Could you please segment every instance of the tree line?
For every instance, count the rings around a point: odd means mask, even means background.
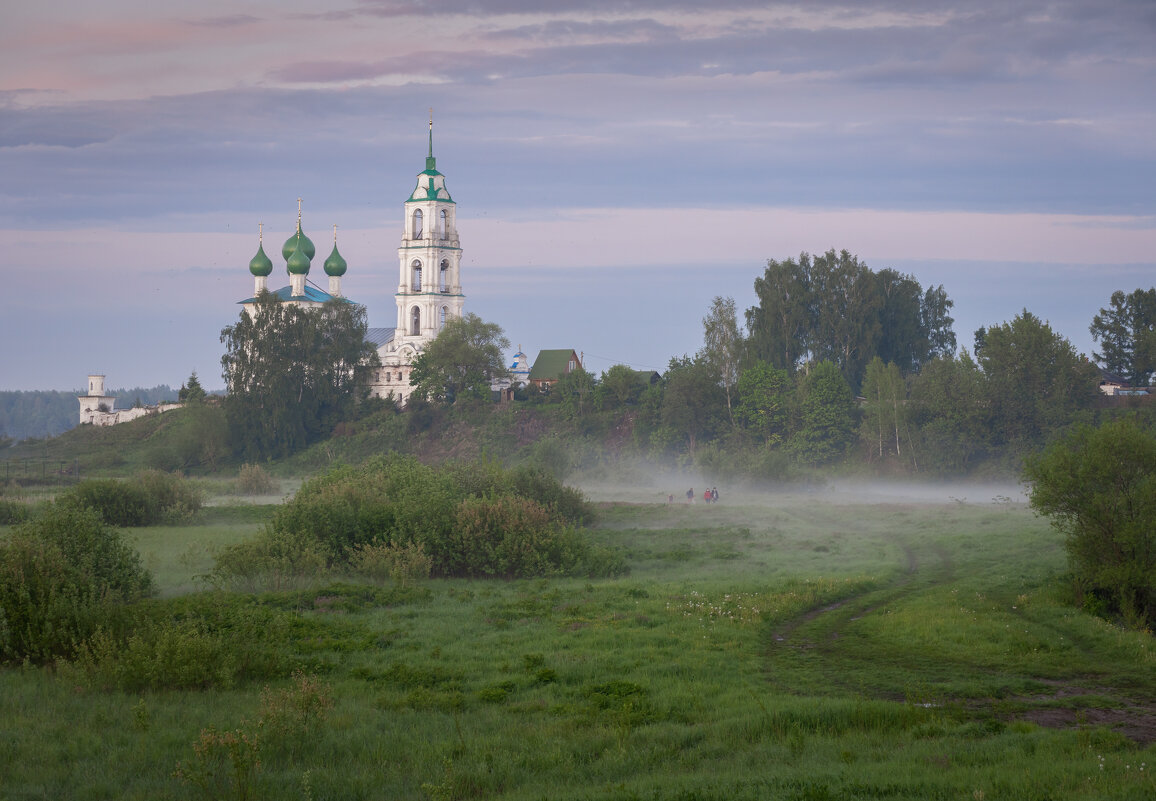
[[[633,445],[646,453],[689,461],[750,466],[763,474],[787,464],[826,465],[851,455],[913,471],[961,472],[994,458],[1015,463],[1064,427],[1093,415],[1100,371],[1048,324],[1026,309],[1010,321],[978,330],[972,348],[957,348],[951,300],[942,285],[924,288],[915,277],[889,269],[874,271],[848,251],[770,261],[755,282],[757,302],[740,316],[732,298],[715,297],[703,320],[703,346],[697,353],[673,358],[661,377],[615,365],[598,377],[580,369],[565,376],[547,393],[529,387],[514,396],[531,404],[557,404],[566,418],[585,420],[606,412],[630,412]],[[368,398],[368,377],[379,366],[375,349],[365,341],[365,309],[342,301],[309,311],[269,297],[222,332],[223,366],[229,392],[223,404],[229,449],[245,460],[283,457],[330,435],[338,424],[389,405]],[[505,374],[501,352],[508,344],[501,327],[469,314],[448,323],[413,364],[415,391],[409,411],[489,401],[491,383]],[[1156,290],[1115,293],[1090,327],[1103,352],[1094,355],[1104,367],[1145,383],[1154,374]]]

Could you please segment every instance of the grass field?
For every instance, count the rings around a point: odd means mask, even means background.
[[[297,678],[202,691],[121,692],[96,688],[75,670],[8,669],[0,673],[0,799],[141,799],[178,798],[363,799],[1145,799],[1155,797],[1156,656],[1150,634],[1121,630],[1064,604],[1064,552],[1058,535],[1011,495],[974,488],[968,493],[831,492],[729,495],[718,506],[634,502],[622,491],[606,492],[594,538],[624,550],[632,573],[614,580],[432,581],[389,595],[373,596],[346,582],[260,600],[289,618]],[[261,526],[262,507],[209,509],[199,525],[135,530],[131,534],[167,597],[195,591],[216,547],[248,537]]]

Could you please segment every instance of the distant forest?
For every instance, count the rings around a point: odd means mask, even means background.
[[[82,388],[72,392],[35,390],[31,391],[0,391],[0,440],[7,438],[18,440],[58,435],[78,425],[79,413],[78,397],[85,393]],[[151,388],[114,389],[108,393],[116,398],[116,408],[129,408],[138,404],[151,405],[163,401],[176,401],[178,391],[167,385],[159,385]]]

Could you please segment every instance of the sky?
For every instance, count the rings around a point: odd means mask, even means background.
[[[318,244],[312,281],[327,286],[320,267],[334,235],[348,264],[343,293],[366,306],[371,326],[394,326],[402,207],[424,165],[431,107],[437,163],[458,206],[465,309],[501,326],[516,349],[574,348],[596,375],[617,363],[662,371],[671,357],[697,352],[712,297],[731,296],[741,311],[755,304],[753,284],[769,260],[846,248],[874,270],[894,268],[949,293],[959,345],[971,347],[975,328],[1002,324],[1026,308],[1090,356],[1096,347],[1087,328],[1113,292],[1156,285],[1156,4],[1148,0],[1061,2],[854,0],[796,3],[668,0],[382,0],[170,3],[151,0],[6,4],[0,36],[0,389],[81,389],[88,373],[104,373],[109,387],[180,385],[195,370],[206,388],[222,387],[220,330],[235,321],[254,284],[247,268],[262,224],[271,256],[295,227],[300,196],[303,230]]]

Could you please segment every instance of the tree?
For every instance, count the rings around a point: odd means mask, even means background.
[[[433,401],[451,404],[464,397],[488,398],[493,381],[508,375],[502,352],[511,346],[499,325],[486,322],[472,312],[459,317],[448,320],[438,335],[414,361],[411,377],[415,394]]]
[[[182,385],[178,392],[178,402],[183,403],[200,403],[204,401],[207,394],[200,383],[195,370],[191,374],[186,384]]]
[[[1093,353],[1093,357],[1104,369],[1126,377],[1133,386],[1148,386],[1156,369],[1156,287],[1148,290],[1138,289],[1127,295],[1122,291],[1113,292],[1108,309],[1101,308],[1089,328],[1094,340],[1100,343],[1101,353]]]
[[[739,423],[742,427],[756,434],[769,444],[778,444],[786,435],[790,419],[790,406],[793,387],[790,375],[787,370],[774,367],[766,362],[759,362],[752,367],[743,371],[738,380],[737,389],[738,400],[736,412]]]
[[[595,377],[580,366],[560,377],[553,391],[570,414],[576,417],[582,417],[590,409],[597,386]]]
[[[942,284],[936,287],[929,287],[924,294],[920,308],[921,322],[927,341],[925,360],[941,357],[948,357],[954,355],[957,342],[952,326],[954,320],[949,313],[954,304],[948,297]]]
[[[864,416],[860,428],[861,439],[868,443],[876,458],[882,459],[886,456],[902,457],[904,453],[903,441],[908,440],[908,456],[913,459],[910,453],[910,437],[907,421],[907,394],[906,383],[897,365],[891,363],[885,364],[877,357],[867,365],[862,392],[865,399]]]
[[[367,393],[368,379],[380,362],[375,347],[364,338],[367,330],[365,308],[338,298],[311,309],[282,301],[267,291],[256,299],[251,313],[242,312],[237,323],[222,330],[221,341],[227,347],[221,363],[228,390],[225,405],[231,439],[240,455],[249,460],[285,456],[328,434],[336,423],[349,417]]]
[[[699,356],[693,360],[685,356],[680,359],[671,359],[665,379],[665,387],[662,395],[661,418],[664,426],[685,438],[688,452],[693,455],[700,438],[712,432],[720,421],[724,400],[723,393],[712,368]]]
[[[1079,411],[1090,407],[1097,394],[1098,375],[1094,366],[1076,352],[1071,343],[1025,309],[1010,322],[986,330],[978,360],[987,380],[987,402],[991,412],[992,427],[999,443],[1019,442],[1028,444],[1040,442],[1046,434],[1073,421]]]
[[[880,328],[879,315],[883,304],[873,275],[869,268],[846,250],[836,253],[833,249],[814,259],[811,274],[815,327],[811,356],[813,363],[828,359],[838,367],[849,384],[854,387],[859,386],[866,365],[878,350]]]
[[[734,420],[732,405],[732,391],[738,379],[739,369],[743,346],[743,338],[737,324],[734,298],[717,296],[713,299],[710,311],[703,319],[704,333],[704,346],[702,353],[706,363],[716,372],[720,384],[725,392],[728,415],[733,426]]]
[[[875,273],[850,252],[831,250],[815,257],[803,252],[797,260],[769,261],[764,275],[754,281],[759,304],[747,310],[747,356],[793,372],[800,365],[829,360],[836,364],[853,388],[860,385],[866,365],[876,356],[899,366],[901,372],[908,375],[936,356],[954,354],[955,342],[950,311],[952,304],[941,285],[924,291],[915,278],[888,268]]]
[[[963,472],[990,440],[989,412],[986,401],[986,378],[965,348],[958,358],[940,357],[929,361],[913,379],[909,395],[909,416],[917,431],[920,442],[921,465],[942,472]]]
[[[599,384],[604,402],[619,406],[631,405],[636,404],[647,386],[643,373],[634,370],[627,365],[616,364],[603,373]]]
[[[811,294],[809,273],[811,264],[810,255],[804,252],[797,261],[790,259],[783,262],[768,260],[764,276],[755,279],[754,287],[759,303],[746,311],[749,356],[793,373],[809,349],[809,338],[813,330]]]
[[[1026,460],[1024,476],[1030,484],[1030,505],[1038,512],[1051,518],[1052,525],[1065,535],[1070,567],[1085,596],[1085,606],[1121,613],[1132,622],[1147,627],[1156,619],[1156,436],[1151,429],[1142,428],[1129,419],[1112,421],[1096,429],[1083,425],[1041,453]]]
[[[916,371],[921,363],[926,360],[929,348],[928,337],[921,314],[923,295],[920,285],[912,276],[899,273],[891,269],[882,269],[874,275],[881,301],[880,314],[880,332],[876,355],[884,363],[894,363],[905,375]]]
[[[854,402],[849,385],[838,368],[831,361],[822,361],[801,379],[799,389],[800,423],[788,442],[790,450],[803,462],[816,465],[832,461],[844,453],[851,441],[853,428]]]

